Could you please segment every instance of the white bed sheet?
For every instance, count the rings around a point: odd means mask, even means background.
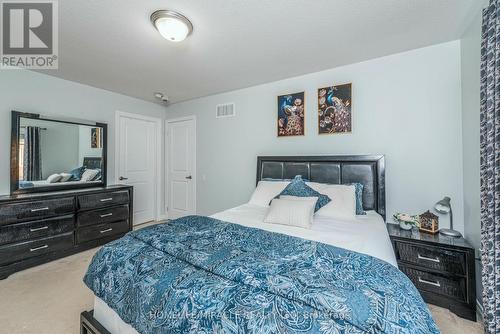
[[[264,223],[263,221],[268,209],[267,207],[246,204],[215,214],[211,217],[221,220],[246,226],[308,239],[332,245],[372,256],[385,261],[397,267],[396,260],[383,218],[374,211],[369,211],[363,216],[357,216],[355,220],[347,221],[335,220],[315,217],[311,229]],[[139,334],[136,330],[122,321],[120,317],[103,301],[95,296],[94,301],[94,317],[112,334]]]
[[[305,229],[298,227],[264,223],[263,221],[268,209],[267,207],[245,204],[213,215],[212,217],[217,219],[246,226],[289,235],[320,242],[362,253],[381,259],[397,267],[396,261],[384,220],[376,211],[367,211],[367,215],[357,216],[355,220],[336,220],[314,217],[313,223],[310,229]]]

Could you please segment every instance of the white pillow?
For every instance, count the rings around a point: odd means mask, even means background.
[[[338,185],[324,184],[311,182],[306,184],[320,193],[328,196],[331,200],[328,204],[324,206],[316,212],[316,216],[319,217],[329,218],[343,220],[354,220],[356,217],[356,206],[355,185]]]
[[[288,181],[259,181],[257,186],[250,199],[249,204],[268,207],[271,201],[271,200],[281,193],[290,182]]]
[[[72,176],[72,174],[66,173],[62,173],[60,174],[61,178],[59,181],[60,182],[65,182],[69,181],[69,180]]]
[[[97,169],[86,169],[82,175],[81,177],[81,181],[86,182],[93,180],[99,172],[99,170]]]
[[[47,180],[48,183],[54,183],[58,182],[61,178],[62,177],[61,175],[56,173],[57,174],[53,174],[48,177]]]
[[[266,223],[294,226],[304,228],[310,228],[313,218],[315,206],[318,198],[314,197],[308,198],[304,197],[299,200],[295,199],[273,199],[270,207],[264,221]]]

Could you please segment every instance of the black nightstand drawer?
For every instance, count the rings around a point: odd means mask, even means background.
[[[459,301],[466,302],[467,300],[467,294],[466,279],[461,277],[441,275],[427,272],[403,266],[400,266],[400,270],[405,273],[419,290],[438,294],[455,299]]]
[[[466,254],[463,252],[455,250],[451,251],[443,248],[406,242],[394,241],[395,252],[397,260],[427,268],[447,273],[458,275],[466,275]]]
[[[474,248],[463,238],[453,238],[438,234],[420,233],[417,229],[407,230],[400,229],[397,224],[387,224],[387,229],[392,242],[399,269],[407,275],[419,291],[425,302],[446,308],[461,317],[471,320],[476,322],[476,293],[474,263]]]

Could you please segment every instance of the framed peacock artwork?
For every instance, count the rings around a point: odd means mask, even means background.
[[[348,84],[326,87],[318,89],[318,134],[327,134],[350,133],[352,132],[352,97],[351,92],[352,84],[348,82]]]
[[[277,125],[278,137],[299,136],[303,136],[305,133],[305,92],[300,92],[298,93],[289,94],[278,96],[277,100],[278,106]]]

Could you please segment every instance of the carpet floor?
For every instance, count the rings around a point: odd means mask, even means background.
[[[97,250],[97,248],[17,273],[0,282],[0,332],[12,334],[38,334],[42,333],[59,334],[79,334],[79,316],[82,311],[93,309],[93,296],[89,289],[82,283],[82,278],[92,257]],[[445,309],[433,305],[429,305],[431,311],[436,322],[443,334],[479,334],[484,332],[480,323],[476,323],[462,319]]]

